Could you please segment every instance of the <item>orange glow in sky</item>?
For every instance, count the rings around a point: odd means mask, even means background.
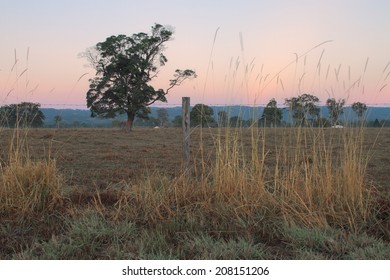
[[[39,102],[44,107],[86,108],[86,93],[88,89],[88,80],[94,76],[94,70],[85,66],[86,61],[78,57],[79,53],[112,35],[148,32],[155,22],[175,27],[174,40],[167,43],[165,53],[169,62],[160,70],[159,77],[152,83],[158,88],[166,88],[175,69],[187,68],[196,70],[198,77],[172,90],[168,96],[168,105],[180,105],[182,96],[190,96],[192,104],[198,103],[226,105],[231,104],[265,104],[273,97],[282,105],[285,98],[307,93],[317,95],[324,104],[329,97],[347,99],[347,104],[359,101],[372,105],[390,105],[390,65],[390,39],[388,35],[390,2],[385,0],[337,0],[317,1],[303,0],[289,1],[277,0],[205,1],[159,1],[155,0],[133,1],[106,0],[64,1],[38,0],[34,1],[1,1],[0,34],[0,103],[5,104],[24,101]]]

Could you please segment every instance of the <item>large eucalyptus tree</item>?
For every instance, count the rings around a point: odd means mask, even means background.
[[[131,36],[121,35],[108,37],[104,42],[100,42],[94,47],[88,49],[83,54],[89,61],[92,67],[96,70],[96,77],[90,80],[90,85],[87,94],[87,107],[90,109],[92,117],[113,118],[121,114],[127,114],[127,122],[126,126],[127,130],[131,130],[135,117],[146,118],[150,111],[148,106],[157,101],[167,102],[166,96],[173,87],[180,85],[183,81],[196,75],[193,70],[176,70],[166,90],[156,89],[149,83],[158,75],[160,67],[165,65],[168,60],[164,54],[165,47],[165,43],[172,39],[173,31],[159,24],[155,24],[151,29],[151,34],[141,33],[134,34]]]

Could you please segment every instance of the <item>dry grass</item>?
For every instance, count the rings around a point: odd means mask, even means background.
[[[109,129],[59,130],[38,129],[28,131],[28,149],[12,149],[17,139],[11,130],[2,131],[3,146],[11,149],[3,149],[2,158],[8,158],[9,165],[3,165],[2,174],[3,181],[2,208],[20,205],[19,212],[50,212],[66,193],[68,203],[56,212],[67,221],[69,234],[80,231],[77,221],[81,219],[94,224],[99,216],[99,225],[108,229],[112,226],[126,229],[129,222],[145,236],[159,237],[149,251],[128,244],[136,242],[152,242],[145,239],[134,241],[135,235],[111,245],[120,250],[130,250],[133,258],[189,258],[205,254],[189,250],[193,242],[217,248],[223,239],[233,246],[260,246],[262,258],[342,258],[347,255],[360,257],[373,252],[371,248],[382,248],[382,256],[388,256],[389,245],[388,186],[370,179],[386,175],[385,148],[375,150],[387,143],[389,131],[350,129],[343,130],[298,128],[292,129],[258,129],[231,128],[194,130],[192,134],[192,173],[182,174],[180,129],[137,129],[131,134]],[[32,258],[46,246],[54,251],[51,256],[58,256],[70,241],[66,233],[53,240],[35,238],[16,258]],[[126,258],[127,254],[100,255],[106,243],[98,243],[96,255],[84,255],[80,252],[66,252],[66,258]],[[334,250],[312,247],[312,232],[325,240],[324,246],[336,238]],[[343,243],[353,244],[361,234],[376,237],[368,242],[358,241],[360,247],[342,247]],[[50,143],[52,159],[44,154],[45,143]],[[62,186],[56,164],[66,179]],[[294,246],[306,242],[304,252]],[[25,155],[25,160],[12,160],[17,155]],[[3,229],[3,236],[7,235],[10,229]],[[382,168],[371,169],[373,163]],[[296,232],[304,236],[299,241]],[[99,234],[91,228],[91,235]],[[256,255],[252,251],[248,256]],[[11,187],[11,183],[19,187]]]
[[[276,193],[279,193],[282,210],[288,223],[298,223],[305,226],[314,227],[323,227],[334,226],[357,230],[362,224],[364,225],[370,215],[370,211],[372,203],[370,195],[371,187],[366,179],[367,155],[362,151],[363,135],[360,131],[352,129],[345,130],[338,134],[327,138],[323,130],[314,131],[298,130],[293,140],[294,153],[284,147],[280,153],[278,164],[282,167],[275,169],[275,177]],[[335,145],[335,141],[342,145]]]
[[[30,158],[27,140],[27,132],[24,130],[14,130],[9,148],[8,160],[2,162],[0,168],[0,211],[7,213],[15,212],[22,215],[27,215],[36,212],[42,212],[51,210],[61,201],[64,184],[56,166],[56,161],[48,155],[46,160],[34,161]]]
[[[313,130],[299,129],[294,131],[294,136],[281,141],[291,141],[275,147],[275,152],[268,151],[264,143],[265,135],[261,130],[248,146],[252,153],[245,153],[245,143],[242,138],[242,131],[229,131],[223,135],[224,139],[217,135],[213,135],[215,143],[215,155],[204,159],[196,166],[192,179],[181,176],[172,179],[153,173],[134,183],[126,183],[119,204],[119,212],[130,213],[135,216],[146,214],[141,220],[153,223],[179,215],[183,212],[188,216],[194,216],[192,206],[196,205],[196,211],[203,209],[203,216],[218,215],[225,223],[229,217],[234,221],[251,220],[251,224],[260,222],[250,219],[260,211],[268,210],[276,217],[281,215],[288,224],[296,224],[311,227],[326,227],[333,226],[358,231],[373,215],[371,193],[374,189],[366,179],[367,157],[362,151],[363,133],[351,129],[326,138],[325,130]],[[334,141],[341,143],[341,146],[335,146]],[[271,160],[274,165],[267,165]]]
[[[28,140],[29,152],[31,159],[36,161],[46,159],[47,147],[51,143],[51,155],[56,161],[57,166],[66,179],[66,185],[81,188],[85,187],[93,190],[124,181],[132,181],[141,175],[155,170],[172,177],[180,174],[182,159],[181,140],[181,130],[173,128],[157,130],[138,128],[128,135],[117,129],[31,129],[28,133]],[[390,129],[384,129],[379,133],[379,129],[363,129],[363,151],[367,151],[369,159],[367,171],[367,179],[372,180],[384,190],[390,189],[388,178],[388,166],[390,158],[390,152],[387,148],[390,144]],[[267,170],[274,169],[275,161],[275,154],[281,152],[280,148],[286,145],[291,152],[295,152],[295,130],[288,128],[279,129],[265,129],[263,138],[261,131],[258,140],[252,140],[251,130],[243,130],[237,133],[241,134],[240,154],[245,153],[245,160],[251,161],[253,149],[252,141],[258,141],[258,150],[261,154],[264,142],[265,164]],[[203,134],[203,159],[206,165],[216,161],[217,146],[227,145],[224,131],[204,129]],[[8,160],[10,143],[12,142],[13,130],[3,129],[1,133],[0,144],[0,159],[3,163]],[[195,162],[201,163],[200,131],[196,129],[192,133],[191,152]],[[335,154],[344,144],[339,136],[342,132],[329,129],[324,131],[326,139],[335,136],[332,143]],[[233,143],[227,143],[230,147]],[[216,142],[221,141],[221,145]]]

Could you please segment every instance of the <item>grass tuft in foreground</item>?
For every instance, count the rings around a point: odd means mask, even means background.
[[[4,213],[16,213],[20,215],[28,215],[37,212],[43,212],[52,210],[61,202],[62,198],[63,187],[64,187],[62,178],[59,174],[55,160],[49,157],[45,160],[33,161],[29,155],[27,143],[27,132],[22,134],[23,130],[16,130],[14,137],[11,143],[8,161],[1,164],[0,168],[0,212]]]

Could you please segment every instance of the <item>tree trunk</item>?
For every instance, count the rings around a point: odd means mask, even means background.
[[[128,118],[127,119],[126,125],[125,129],[127,133],[128,132],[132,131],[133,124],[135,116],[135,114],[131,113],[127,113]]]

